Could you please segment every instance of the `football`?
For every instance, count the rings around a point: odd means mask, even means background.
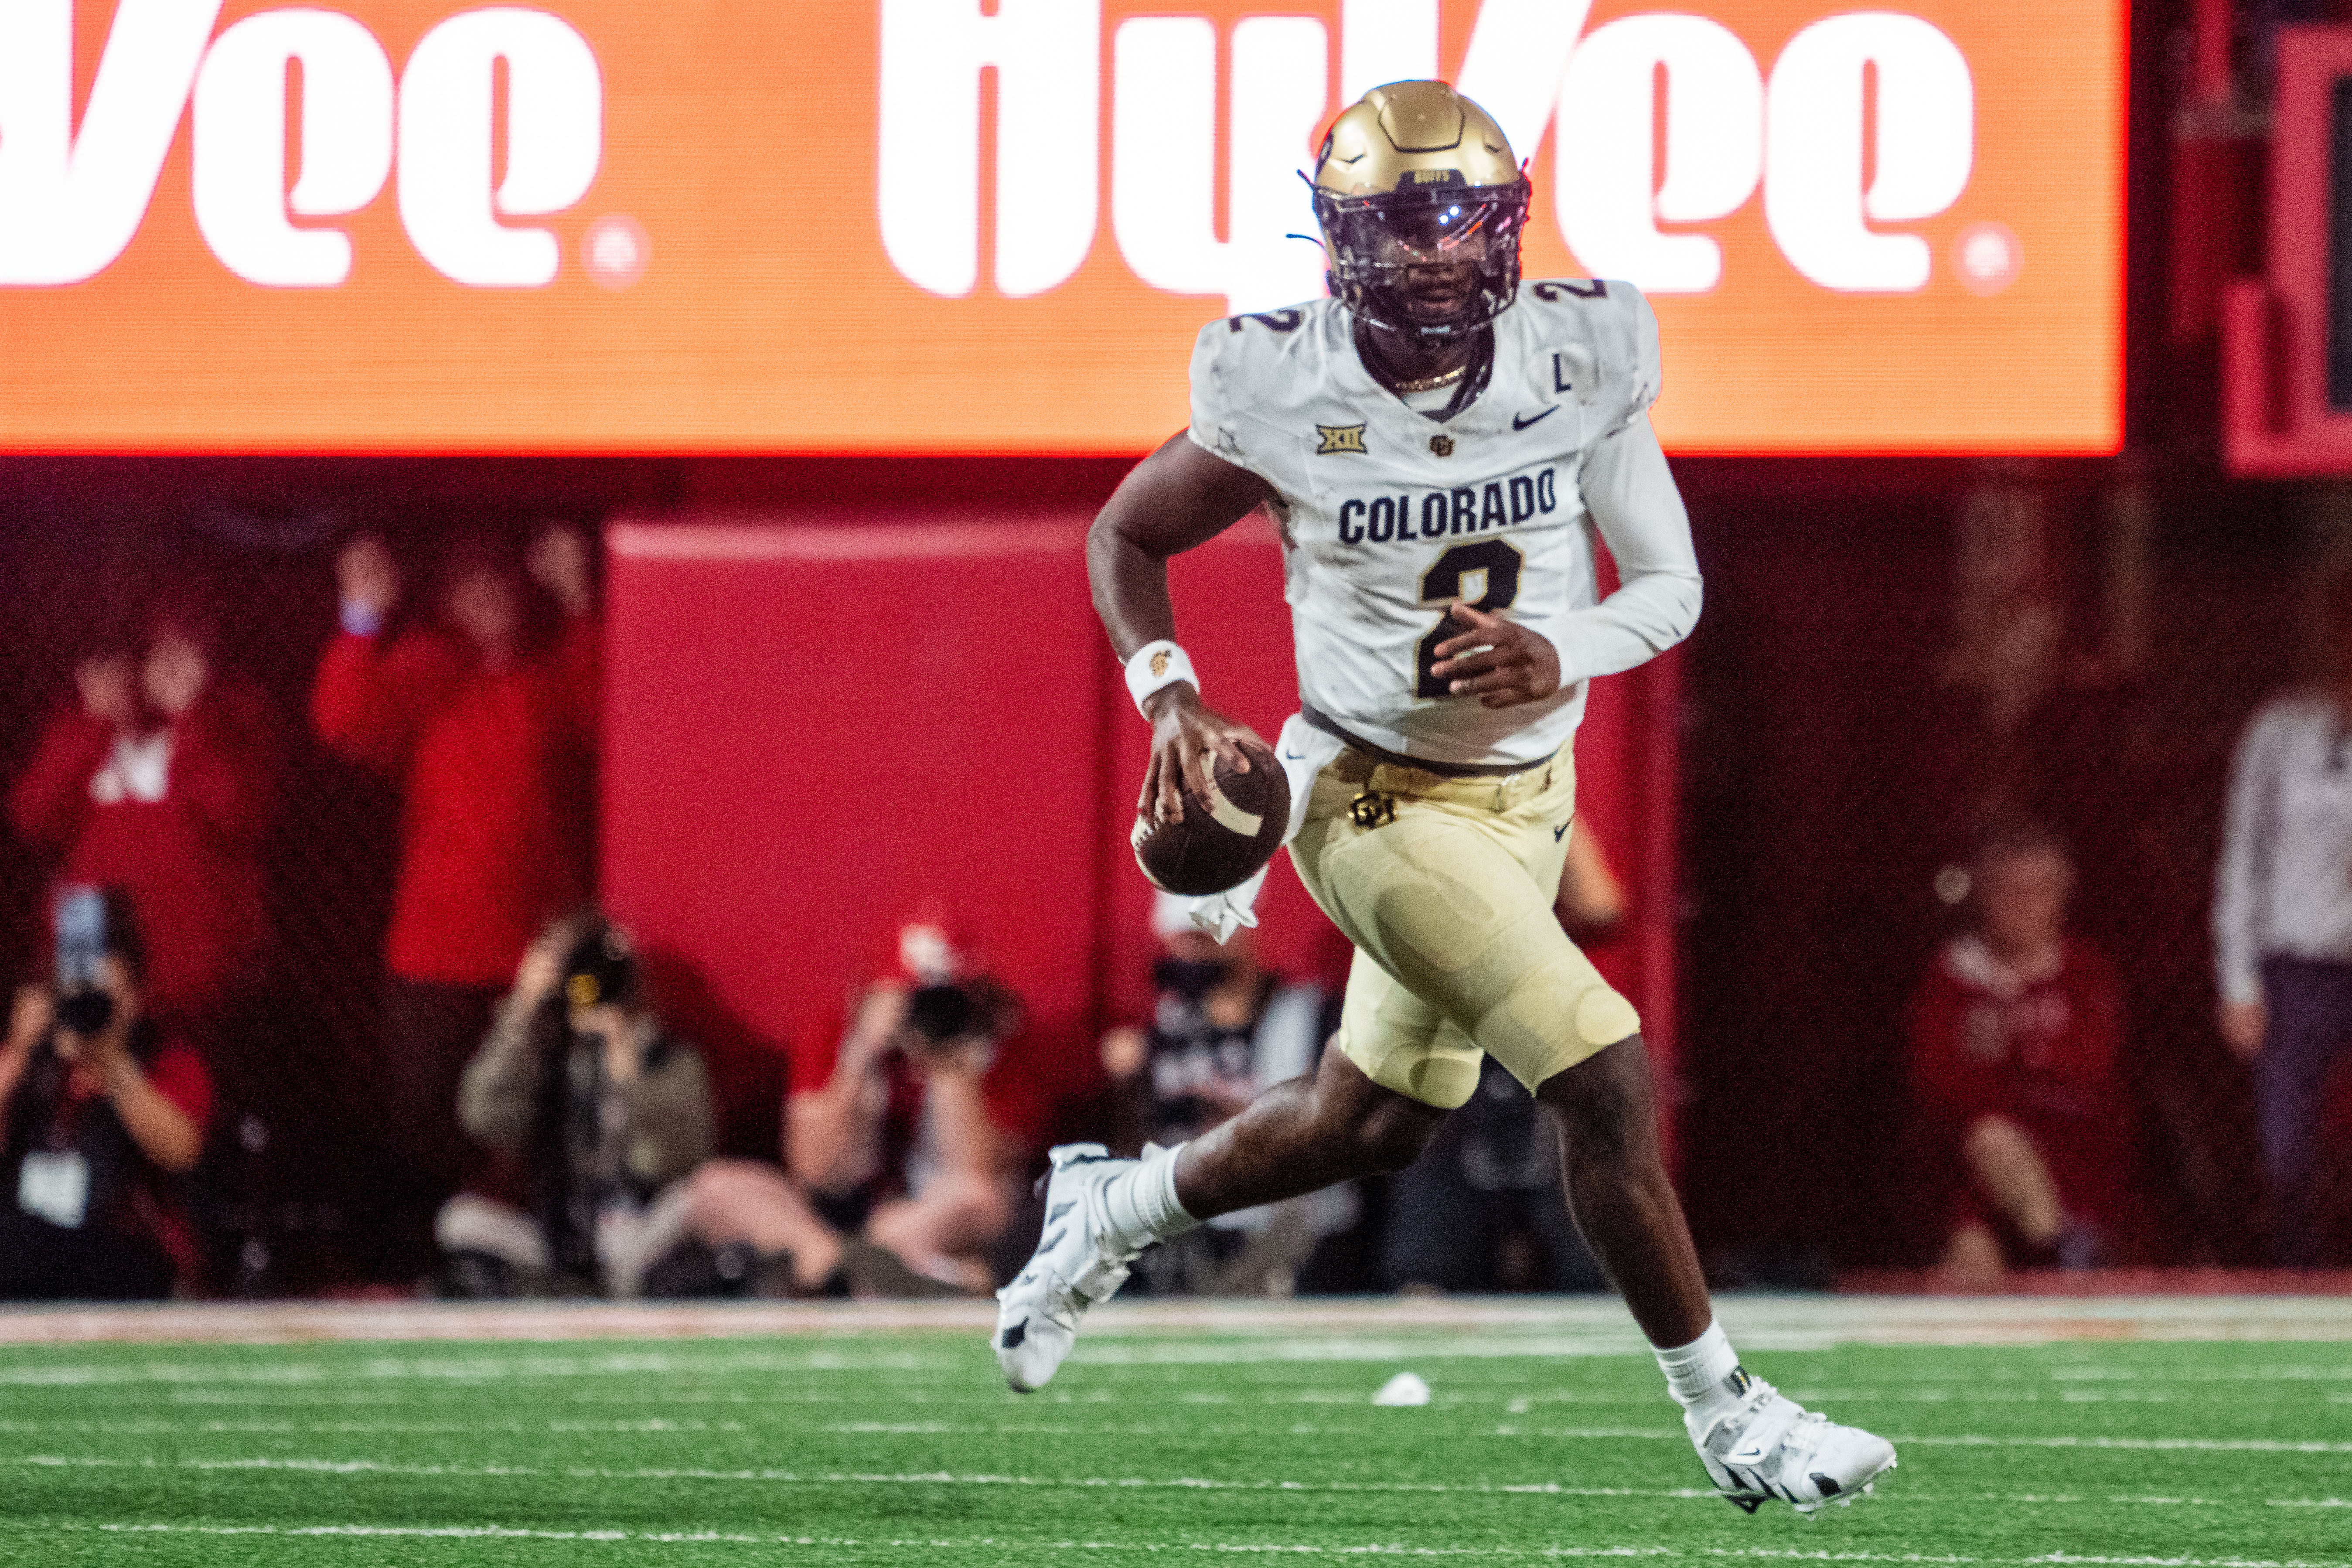
[[[1138,866],[1155,887],[1178,895],[1204,896],[1227,890],[1242,883],[1268,862],[1282,841],[1290,811],[1290,795],[1284,770],[1270,750],[1248,741],[1243,743],[1251,766],[1245,773],[1220,756],[1208,799],[1187,790],[1182,818],[1162,824],[1139,812],[1130,835]]]

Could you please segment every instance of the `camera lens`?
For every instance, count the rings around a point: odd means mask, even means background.
[[[920,986],[908,995],[908,1022],[919,1033],[936,1045],[964,1035],[971,1026],[974,1010],[971,996],[961,985],[949,984]]]
[[[615,931],[595,931],[577,944],[565,960],[563,994],[572,1005],[583,1007],[627,999],[635,994],[637,977],[635,953]]]
[[[68,993],[59,999],[57,1010],[58,1024],[62,1029],[80,1037],[88,1037],[102,1032],[111,1021],[114,1014],[113,998],[102,991],[81,989]]]

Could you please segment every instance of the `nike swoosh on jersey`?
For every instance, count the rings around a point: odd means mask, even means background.
[[[1554,830],[1555,842],[1559,842],[1564,836],[1569,829],[1570,823],[1565,823]]]
[[[1558,412],[1559,405],[1548,405],[1543,411],[1530,417],[1525,417],[1516,414],[1513,418],[1513,428],[1515,432],[1523,430]]]

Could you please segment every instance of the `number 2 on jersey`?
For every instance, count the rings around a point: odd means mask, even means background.
[[[1491,538],[1447,548],[1423,575],[1419,598],[1423,605],[1451,605],[1467,597],[1481,611],[1496,611],[1510,606],[1517,597],[1524,556],[1518,549],[1503,540]],[[1448,682],[1433,675],[1438,646],[1458,633],[1446,615],[1418,642],[1416,696],[1424,700],[1449,696]]]

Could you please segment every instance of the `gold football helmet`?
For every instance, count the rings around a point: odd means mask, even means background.
[[[1379,86],[1339,115],[1320,147],[1313,179],[1314,201],[1329,258],[1328,287],[1351,312],[1379,326],[1426,339],[1452,337],[1482,327],[1513,301],[1519,279],[1519,237],[1528,206],[1529,186],[1499,125],[1484,110],[1443,81],[1413,80]]]

